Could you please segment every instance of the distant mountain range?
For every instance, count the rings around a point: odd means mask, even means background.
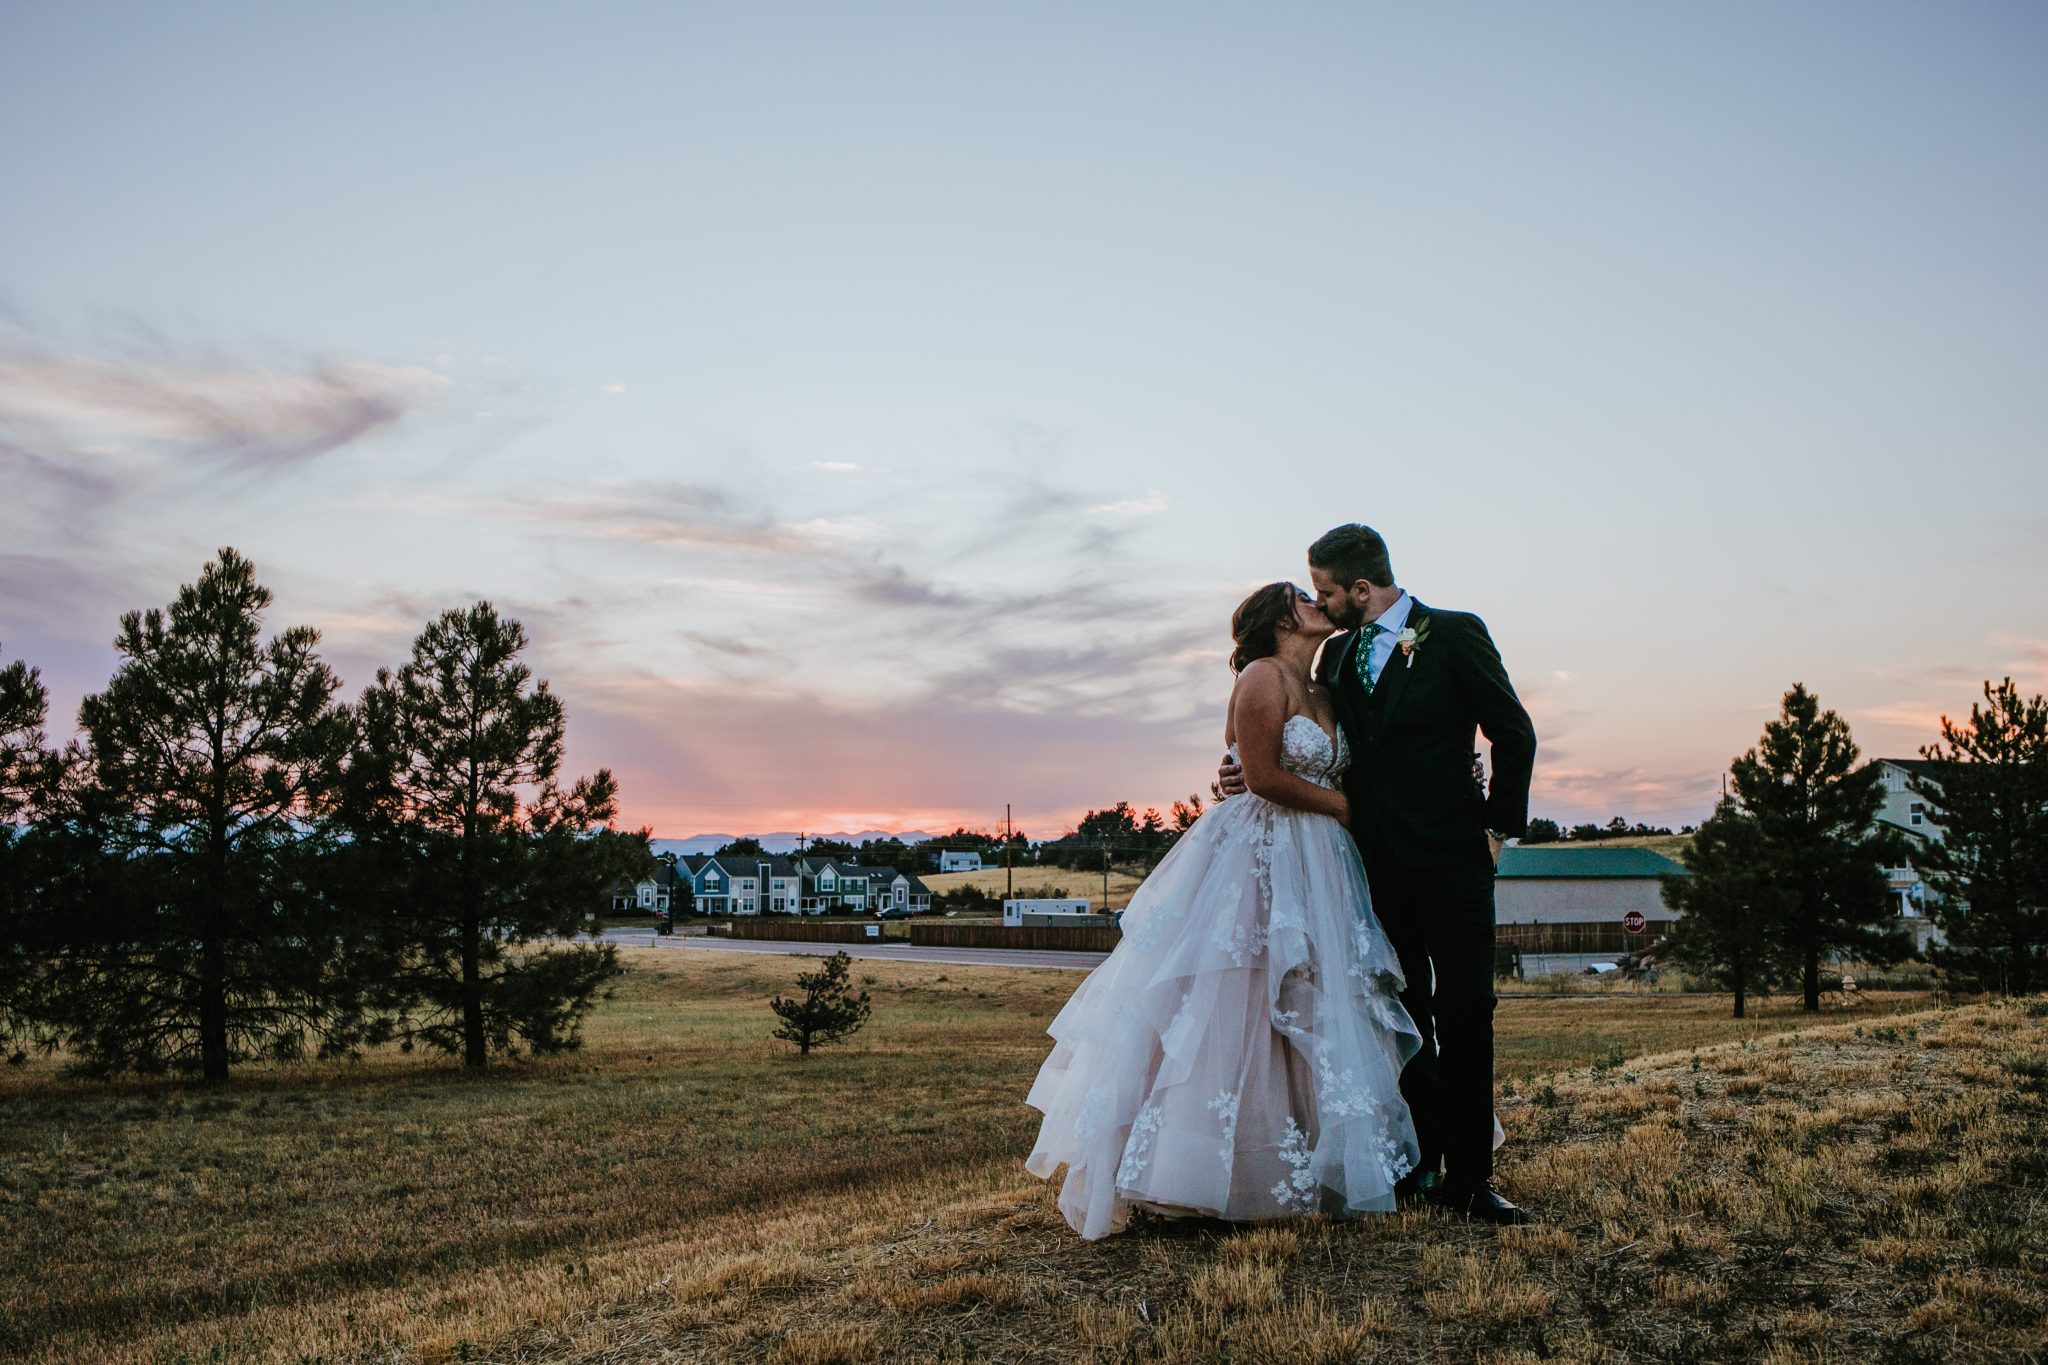
[[[711,853],[741,836],[724,833],[706,833],[679,839],[652,839],[652,847],[655,854],[672,853],[679,855]],[[936,837],[923,831],[895,833],[871,830],[858,833],[828,832],[808,834],[808,840],[828,839],[846,842],[858,846],[874,840],[896,838],[908,843],[915,843]],[[776,832],[753,836],[771,853],[791,853],[797,851],[800,835],[795,832]]]

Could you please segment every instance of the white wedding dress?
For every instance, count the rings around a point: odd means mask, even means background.
[[[1363,868],[1352,838],[1337,820],[1243,794],[1217,804],[1193,824],[1132,897],[1116,949],[1080,986],[1047,1030],[1057,1043],[1026,1097],[1045,1116],[1026,1168],[1042,1178],[1068,1168],[1059,1203],[1066,1220],[1085,1238],[1099,1238],[1124,1226],[1133,1205],[1240,1220],[1392,1210],[1394,1185],[1419,1159],[1415,1132],[1397,1080],[1421,1040],[1397,996],[1404,985],[1396,955],[1371,910]],[[1303,714],[1283,725],[1281,763],[1289,772],[1333,789],[1349,761],[1348,744]]]

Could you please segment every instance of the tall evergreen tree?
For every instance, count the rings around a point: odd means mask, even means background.
[[[356,851],[386,908],[384,997],[397,1016],[402,1037],[460,1055],[468,1068],[484,1067],[493,1051],[555,1051],[578,1044],[581,1024],[616,971],[616,951],[608,944],[569,946],[554,941],[594,930],[614,878],[641,875],[652,865],[646,839],[596,838],[614,816],[617,786],[609,770],[561,786],[565,715],[561,702],[518,657],[528,641],[522,626],[481,602],[445,613],[419,636],[405,666],[381,672],[358,709],[364,741],[351,784],[351,812],[361,847]]]
[[[30,868],[35,845],[27,841],[27,823],[45,807],[57,781],[60,760],[48,750],[44,729],[48,696],[36,669],[19,660],[0,670],[0,1041],[6,1042],[10,1060],[23,1060],[26,1041],[48,1038],[43,990],[52,956],[47,942],[48,916],[38,911],[42,900],[30,891],[36,879]]]
[[[1680,855],[1689,875],[1663,878],[1663,901],[1680,915],[1668,950],[1673,961],[1688,971],[1733,991],[1733,1017],[1744,1018],[1749,993],[1775,985],[1786,973],[1787,955],[1778,933],[1791,914],[1789,888],[1773,875],[1771,859],[1758,819],[1742,812],[1732,800],[1724,800]]]
[[[318,898],[312,867],[332,832],[325,818],[350,735],[345,713],[331,703],[339,681],[315,655],[318,631],[301,625],[262,641],[262,618],[272,599],[247,559],[225,548],[166,609],[127,613],[115,643],[121,662],[106,690],[84,700],[79,716],[87,742],[78,782],[62,821],[78,856],[79,895],[65,908],[66,955],[61,983],[68,1034],[87,1067],[100,1070],[196,1069],[209,1080],[226,1079],[232,1063],[261,1055],[296,1057],[312,1042],[324,1052],[349,1049],[361,1036],[364,1016],[348,988],[335,927]]]
[[[1905,859],[1903,837],[1876,824],[1883,797],[1877,766],[1861,765],[1848,725],[1833,711],[1824,711],[1801,683],[1784,696],[1780,718],[1766,725],[1760,744],[1732,763],[1731,776],[1736,801],[1757,823],[1757,846],[1765,870],[1786,893],[1777,937],[1798,962],[1804,1008],[1819,1010],[1821,962],[1832,955],[1850,952],[1875,963],[1896,960],[1910,948],[1901,935],[1888,927],[1894,911],[1885,868]]]
[[[0,841],[14,834],[16,824],[29,809],[43,781],[47,753],[44,729],[48,699],[38,671],[20,659],[0,670]]]
[[[1943,716],[1941,743],[1922,748],[1922,755],[1936,765],[1932,774],[1917,777],[1914,786],[1942,834],[1914,854],[1940,901],[1936,913],[1948,944],[1936,952],[1945,965],[1961,967],[2018,995],[2040,987],[2048,948],[2048,702],[2040,695],[2025,700],[2009,677],[1996,686],[1986,681],[1983,705],[1973,703],[1968,723],[1960,725]]]

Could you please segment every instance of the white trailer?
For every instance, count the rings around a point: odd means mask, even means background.
[[[1006,899],[1003,903],[1003,923],[1010,927],[1021,927],[1027,922],[1026,917],[1032,917],[1032,922],[1044,922],[1037,917],[1070,916],[1090,917],[1093,903],[1088,899],[1044,899]]]

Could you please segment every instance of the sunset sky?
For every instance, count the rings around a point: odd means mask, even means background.
[[[2037,3],[1391,4],[55,4],[0,0],[0,655],[42,668],[58,735],[111,671],[118,614],[165,601],[223,544],[248,554],[277,595],[271,625],[316,624],[352,696],[441,609],[486,597],[527,624],[534,666],[568,702],[571,771],[616,770],[627,823],[659,832],[944,828],[1016,818],[1039,838],[1116,799],[1160,806],[1206,786],[1220,750],[1230,610],[1255,585],[1305,575],[1303,548],[1335,522],[1370,521],[1419,599],[1484,615],[1540,728],[1535,811],[1564,820],[1694,821],[1794,680],[1846,715],[1866,752],[1909,756],[1991,676],[2048,688],[2048,8]]]

